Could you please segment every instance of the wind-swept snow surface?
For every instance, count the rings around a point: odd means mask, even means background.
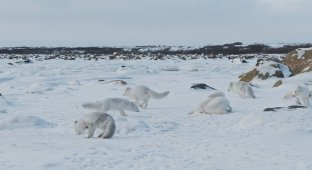
[[[238,81],[238,76],[247,71],[255,65],[256,60],[248,60],[249,63],[237,64],[225,59],[205,60],[168,60],[162,61],[140,60],[133,61],[111,60],[88,61],[84,60],[67,61],[61,60],[35,61],[28,64],[18,64],[11,60],[2,59],[0,63],[0,92],[3,96],[0,101],[0,170],[7,170],[62,170],[145,169],[157,170],[178,169],[191,169],[204,170],[208,169],[229,170],[294,170],[312,170],[312,108],[300,108],[292,110],[282,109],[272,112],[263,112],[264,108],[294,105],[295,99],[283,100],[283,96],[295,88],[297,84],[311,82],[312,74],[308,73],[283,79],[284,84],[277,88],[271,88],[277,78],[253,81],[256,99],[242,99],[237,95],[227,91],[230,81]],[[151,100],[147,109],[140,108],[140,112],[127,112],[127,116],[121,116],[118,111],[107,111],[116,121],[116,132],[112,139],[91,139],[76,135],[73,128],[75,120],[92,111],[82,108],[81,103],[99,101],[109,97],[121,97],[126,87],[133,87],[137,85],[145,85],[158,92],[169,90],[171,94],[160,100]],[[234,112],[224,115],[188,114],[210,95],[215,90],[189,90],[194,83],[205,83],[224,93],[231,104]],[[123,80],[128,84],[109,83],[115,80]],[[8,65],[9,61],[15,64]]]

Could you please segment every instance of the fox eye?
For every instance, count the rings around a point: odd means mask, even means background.
[[[75,123],[76,124],[79,122],[76,120]]]
[[[87,129],[90,127],[86,126],[84,127]]]

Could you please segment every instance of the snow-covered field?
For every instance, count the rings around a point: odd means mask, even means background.
[[[252,82],[258,86],[254,88],[257,99],[242,99],[236,93],[226,91],[231,81],[238,81],[239,75],[250,70],[254,67],[256,60],[249,60],[248,64],[233,63],[229,60],[222,59],[208,60],[175,60],[157,61],[147,60],[125,61],[117,60],[111,61],[105,60],[91,61],[81,60],[69,61],[59,60],[37,61],[33,63],[8,65],[12,60],[2,59],[0,63],[0,92],[4,98],[0,97],[0,170],[94,170],[115,169],[119,170],[132,169],[166,169],[255,170],[312,170],[312,108],[290,110],[282,109],[275,112],[262,112],[266,107],[286,106],[295,104],[295,99],[283,100],[283,96],[295,88],[298,83],[312,82],[312,73],[307,73],[283,79],[284,83],[281,87],[271,88],[278,79],[274,78],[264,81],[257,80]],[[75,120],[92,111],[81,107],[81,103],[98,101],[108,97],[122,97],[124,89],[136,85],[145,85],[158,92],[169,90],[170,94],[166,98],[159,100],[151,100],[147,109],[140,108],[141,112],[127,112],[127,117],[121,116],[117,111],[108,111],[116,121],[117,130],[112,139],[89,139],[75,134],[73,127]],[[209,90],[190,90],[192,83],[205,83],[225,93],[231,104],[234,112],[224,115],[188,114],[213,91]],[[129,84],[125,85],[116,84],[111,80],[124,80]]]

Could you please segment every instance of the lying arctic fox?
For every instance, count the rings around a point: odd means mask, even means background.
[[[105,112],[109,110],[118,110],[122,116],[126,116],[125,111],[126,110],[135,112],[139,112],[139,110],[136,104],[126,99],[120,98],[107,98],[102,101],[94,102],[90,102],[82,104],[82,106],[86,108],[95,109],[102,112]]]
[[[197,113],[195,112],[210,114],[224,114],[228,113],[232,111],[232,109],[230,105],[230,102],[227,100],[222,92],[217,92],[208,96],[208,98],[203,102],[192,112],[189,114]]]
[[[162,93],[158,93],[152,90],[145,86],[137,86],[133,88],[128,87],[126,88],[124,93],[123,95],[131,98],[134,99],[137,105],[144,108],[147,108],[150,98],[160,99],[166,97],[169,93],[169,91],[164,92]]]
[[[104,131],[98,135],[99,138],[110,138],[114,135],[116,127],[115,124],[114,120],[109,114],[101,112],[94,112],[86,115],[81,119],[80,120],[76,120],[75,123],[74,128],[76,133],[79,135],[83,134],[87,129],[88,131],[88,138],[92,138],[97,127],[98,128]]]
[[[252,88],[249,83],[244,82],[240,81],[238,82],[231,82],[229,86],[228,91],[232,91],[239,94],[241,96],[239,97],[246,98],[255,98],[255,95]]]

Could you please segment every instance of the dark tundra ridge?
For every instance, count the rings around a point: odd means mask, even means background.
[[[286,54],[289,52],[298,48],[307,48],[312,47],[312,44],[290,44],[277,47],[273,47],[263,44],[258,44],[244,45],[240,42],[221,45],[211,45],[195,48],[180,46],[146,46],[124,47],[8,47],[0,48],[0,58],[7,58],[11,59],[32,57],[46,59],[60,59],[75,60],[76,58],[93,59],[137,59],[148,58],[156,60],[172,58],[173,56],[182,59],[212,58],[220,58],[224,56],[232,55],[246,59],[255,57],[255,55],[274,54]],[[243,57],[239,56],[243,54]]]

